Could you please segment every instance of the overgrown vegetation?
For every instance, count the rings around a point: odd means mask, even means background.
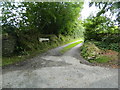
[[[81,48],[81,54],[84,58],[92,63],[107,63],[114,64],[118,65],[118,52],[112,50],[106,49],[102,49],[95,45],[94,42],[95,41],[86,41],[82,47]]]
[[[100,8],[101,10],[95,15],[97,16],[91,16],[86,19],[83,24],[85,28],[85,30],[84,34],[85,40],[84,44],[81,48],[81,54],[84,58],[93,63],[97,62],[98,63],[106,63],[113,62],[110,64],[114,64],[118,65],[118,54],[120,51],[120,45],[119,47],[120,41],[120,29],[117,24],[116,26],[115,23],[118,23],[119,25],[119,18],[118,20],[119,15],[117,14],[120,12],[114,12],[119,9],[120,9],[120,7],[118,6],[120,3],[119,2],[111,3],[113,2],[107,3],[108,2],[103,3],[101,2],[99,3],[95,2],[97,3],[92,2],[91,4],[90,2],[90,6],[94,4],[95,6]],[[106,12],[109,10],[112,15],[116,14],[116,18],[113,22],[113,19],[112,21],[110,17],[111,16],[107,17]]]
[[[120,52],[120,47],[119,43],[111,43],[100,41],[94,41],[93,43],[99,48],[105,50],[111,50],[115,51]],[[112,42],[112,41],[111,40],[111,42]]]
[[[82,8],[83,2],[78,2],[80,3],[74,2],[3,2],[1,3],[2,9],[2,14],[3,12],[2,19],[2,31],[3,39],[2,37],[4,47],[3,48],[3,65],[6,65],[14,63],[25,59],[29,57],[31,57],[37,54],[45,51],[51,48],[56,47],[58,46],[79,38],[82,38],[84,29],[81,23],[83,22],[77,18],[81,17],[80,16],[80,12]],[[49,42],[41,42],[40,43],[39,38],[48,38],[50,39]],[[12,48],[8,47],[12,44]],[[11,39],[8,37],[12,37]]]
[[[2,12],[2,36],[3,36],[2,40],[3,48],[2,47],[3,53],[2,52],[3,60],[3,65],[7,65],[27,58],[30,57],[54,47],[64,44],[72,40],[85,37],[85,43],[81,48],[81,52],[82,56],[91,62],[95,61],[100,63],[100,62],[104,63],[109,62],[112,60],[116,60],[117,55],[120,50],[119,44],[120,42],[120,28],[118,27],[120,19],[119,18],[119,12],[115,12],[120,10],[120,3],[118,2],[94,2],[90,3],[90,6],[95,5],[95,6],[100,8],[99,12],[95,16],[91,16],[82,22],[80,19],[80,13],[82,9],[83,3],[84,2],[1,2]],[[111,21],[111,17],[107,17],[106,12],[110,11],[111,15],[115,14],[116,15],[116,19]],[[74,43],[69,46],[64,48],[63,52],[69,49],[78,44],[79,43]],[[40,43],[39,38],[50,38],[49,42],[41,42]],[[109,60],[109,57],[113,57],[112,59],[110,58]]]
[[[114,21],[109,20],[111,19],[103,16],[98,16],[100,17],[94,17],[86,19],[84,23],[85,29],[85,34],[84,32],[85,38],[85,40],[91,40],[102,41],[110,43],[116,43],[120,41],[120,36],[119,38],[120,31],[117,25],[116,27],[113,22]]]
[[[98,47],[94,46],[96,45],[90,42],[87,42],[85,43],[84,44],[81,48],[81,52],[82,50],[81,54],[86,60],[87,58],[87,60],[96,58],[98,56],[100,56],[98,55],[102,52],[101,51]]]
[[[39,44],[39,48],[38,46],[37,49],[35,49],[29,50],[25,52],[26,51],[21,52],[21,54],[17,55],[19,54],[15,55],[15,54],[11,56],[7,57],[3,57],[2,60],[2,64],[0,64],[0,66],[3,65],[1,66],[6,66],[6,65],[18,63],[18,62],[23,61],[25,60],[33,57],[50,49],[53,48],[57,47],[58,46],[73,42],[82,38],[78,38],[74,39],[76,38],[72,38],[69,36],[64,37],[66,36],[60,36],[63,38],[61,39],[62,38],[58,38],[54,39],[57,41],[52,40],[54,41],[48,42],[44,42]],[[63,40],[64,38],[64,42]],[[28,43],[27,45],[29,45]]]

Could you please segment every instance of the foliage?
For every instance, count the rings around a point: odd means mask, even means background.
[[[119,52],[120,52],[120,47],[119,43],[111,43],[99,41],[93,41],[95,42],[91,42],[93,43],[98,47],[101,49],[103,49],[106,50],[104,49],[113,50]]]
[[[112,34],[102,35],[102,41],[108,43],[117,43],[115,44],[120,43],[120,34],[118,33],[116,34]]]
[[[80,49],[81,49],[81,55],[87,60],[92,63],[107,63],[111,64],[109,63],[113,64],[117,64],[118,62],[118,57],[119,53],[115,51],[113,51],[113,48],[111,48],[111,51],[108,47],[110,46],[104,42],[100,43],[102,42],[94,41],[86,41]],[[116,45],[111,44],[112,46],[112,47],[117,48],[116,43],[113,43]],[[100,48],[102,47],[104,47],[104,48]],[[118,50],[120,49],[115,49]],[[101,44],[101,47],[100,46]]]
[[[27,21],[29,22],[29,25],[31,29],[38,30],[42,32],[40,33],[47,34],[62,34],[67,35],[69,33],[73,33],[71,32],[76,29],[74,28],[79,25],[75,25],[80,22],[78,20],[80,10],[82,6],[82,3],[71,3],[59,2],[55,3],[57,2],[51,2],[53,3],[49,2],[39,3],[35,2],[37,3],[30,3],[26,4],[29,6],[27,6],[26,17],[28,17]]]
[[[82,8],[83,3],[82,2],[76,3],[78,2],[2,2],[2,14],[3,12],[2,21],[2,29],[3,34],[6,34],[11,35],[15,37],[16,41],[15,53],[22,53],[27,54],[28,51],[33,50],[38,48],[42,48],[43,45],[39,42],[38,43],[38,38],[47,36],[48,37],[53,41],[48,42],[50,44],[54,42],[57,43],[59,42],[57,40],[61,41],[58,38],[60,35],[69,36],[68,39],[73,38],[79,37],[81,36],[82,38],[84,29],[83,27],[80,20],[78,20],[78,17],[80,17],[80,14],[79,14]],[[64,41],[66,40],[62,37],[60,37],[62,41],[63,40]],[[54,37],[49,36],[49,35],[53,34],[52,35],[54,34]]]
[[[22,4],[22,3],[8,2],[1,2],[2,12],[2,29],[3,35],[5,33],[12,34],[16,34],[16,35],[22,30],[17,28],[21,27],[20,26],[20,24],[18,24],[22,21],[23,22],[26,22],[24,21],[26,17],[25,18],[22,14],[26,11],[24,10],[25,8]]]
[[[84,36],[85,38],[85,42],[81,48],[81,54],[83,57],[91,62],[106,63],[107,63],[112,60],[112,62],[117,61],[118,57],[118,54],[116,53],[120,52],[120,46],[119,48],[120,38],[120,28],[118,27],[119,21],[119,12],[116,12],[120,9],[119,5],[120,3],[118,2],[92,2],[91,1],[90,6],[94,4],[97,8],[98,6],[100,10],[96,15],[97,16],[91,16],[84,20],[83,24],[85,28]],[[116,17],[114,21],[111,19],[113,16],[114,15],[116,15]],[[105,14],[109,14],[107,12],[111,13],[110,14],[109,17]],[[116,26],[115,23],[118,23]],[[111,18],[110,17],[111,15]]]
[[[80,22],[78,19],[80,10],[82,9],[82,4],[84,3],[80,3],[62,2],[43,2],[45,3],[39,2],[29,2],[17,3],[3,2],[3,22],[3,26],[9,25],[7,26],[13,26],[19,28],[16,30],[21,31],[31,31],[31,30],[39,32],[43,34],[63,34],[65,35],[70,34],[74,32],[75,29],[80,30],[79,26],[77,25],[81,23]],[[11,32],[13,32],[12,30]],[[17,31],[16,33],[18,33]],[[4,29],[3,30],[4,32]]]
[[[30,48],[33,50],[26,51],[22,51],[21,54],[17,55],[14,54],[14,56],[6,57],[2,57],[2,65],[0,63],[0,66],[5,66],[8,65],[18,63],[25,60],[33,57],[37,55],[38,54],[42,53],[52,48],[54,48],[61,45],[70,43],[75,41],[79,39],[77,37],[76,39],[69,37],[71,36],[65,36],[61,35],[62,38],[64,38],[64,41],[63,41],[58,37],[56,37],[57,40],[56,41],[52,40],[52,38],[51,39],[51,42],[47,43],[49,42],[40,43],[38,44],[34,42],[36,44],[36,47],[32,47]],[[25,44],[26,46],[27,47],[32,44],[34,43],[32,43],[27,40]],[[55,36],[53,35],[48,35],[51,37],[53,37]],[[39,47],[37,47],[38,46],[39,44]],[[33,39],[32,41],[34,41]]]
[[[84,21],[85,33],[85,40],[92,40],[92,39],[94,40],[103,41],[107,42],[112,41],[113,43],[118,42],[120,41],[119,34],[120,36],[120,29],[118,27],[119,21],[118,17],[119,18],[118,12],[120,8],[119,6],[120,4],[119,2],[90,2],[89,6],[90,4],[90,6],[95,5],[97,8],[98,6],[100,10],[99,11],[96,15],[96,16],[89,17],[89,18]],[[113,19],[115,19],[114,22],[111,18],[115,16],[115,15],[117,16]],[[108,17],[107,13],[108,14],[109,11],[109,17]],[[117,23],[118,23],[116,27],[115,24]]]
[[[106,37],[106,40],[107,39],[111,39],[110,36],[111,37],[115,36],[112,34],[116,34],[116,37],[118,33],[119,35],[120,33],[120,31],[118,27],[116,25],[115,27],[113,23],[109,18],[102,16],[98,16],[100,17],[95,17],[89,18],[85,20],[83,26],[84,24],[85,30],[85,34],[84,32],[85,38],[85,40],[90,40],[94,39],[92,40],[104,41]],[[119,37],[117,37],[117,39],[119,42]],[[107,38],[108,36],[109,36],[109,38]],[[115,41],[115,38],[114,39]]]
[[[87,60],[96,58],[98,55],[99,57],[99,55],[101,52],[101,50],[94,44],[92,42],[86,41],[83,45],[82,47],[81,45],[81,54],[86,60],[87,58]]]
[[[99,7],[100,11],[96,14],[96,17],[98,17],[102,15],[106,15],[104,14],[108,11],[110,11],[111,16],[112,18],[114,14],[116,16],[116,20],[114,20],[118,22],[118,24],[120,24],[120,20],[119,16],[120,12],[118,12],[120,9],[120,2],[90,2],[89,4],[90,8],[92,5],[96,5],[94,6]]]

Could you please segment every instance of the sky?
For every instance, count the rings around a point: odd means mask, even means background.
[[[92,12],[96,12],[97,10],[95,6],[90,7],[87,5],[89,5],[87,1],[85,0],[84,6],[82,7],[84,7],[81,13],[82,17],[82,19],[86,19]],[[2,11],[0,7],[0,16],[2,16],[2,13],[1,15]]]
[[[89,3],[88,0],[85,0],[82,11],[81,12],[81,17],[79,17],[83,20],[87,18],[88,16],[93,15],[91,16],[96,16],[97,12],[101,11],[100,10],[99,8],[94,5],[91,6],[93,7],[89,7]],[[110,11],[107,11],[104,15],[109,18],[113,21],[116,19],[116,14],[113,15],[112,16]],[[119,22],[115,22],[116,26],[118,23]]]
[[[91,7],[89,7],[89,2],[86,0],[85,0],[82,11],[81,12],[81,16],[82,20],[86,19],[88,16],[93,15],[94,15],[95,17],[96,13],[100,10],[94,6],[96,5],[94,5]]]
[[[97,15],[96,14],[99,10],[100,9],[94,6],[96,5],[92,5],[92,7],[89,7],[89,3],[88,0],[85,0],[84,3],[83,8],[81,12],[81,17],[79,17],[83,20],[87,18],[87,17],[91,15],[93,16]],[[108,12],[105,14],[113,20],[115,19],[115,16],[110,17],[110,12]],[[1,15],[2,11],[1,6],[0,8],[0,16],[2,16],[2,13]]]

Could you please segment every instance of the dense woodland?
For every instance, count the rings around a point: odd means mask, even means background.
[[[54,2],[50,3],[51,2],[47,2],[41,3],[43,2],[27,3],[12,3],[4,2],[3,5],[3,14],[4,12],[3,19],[3,26],[2,24],[3,30],[3,35],[6,34],[14,36],[17,38],[17,45],[16,49],[20,49],[25,50],[31,49],[35,47],[37,48],[36,45],[37,41],[39,37],[50,37],[50,35],[53,35],[53,37],[59,37],[60,35],[69,36],[73,35],[73,37],[78,35],[79,32],[79,35],[82,29],[83,31],[83,28],[81,24],[81,21],[79,20],[78,19],[80,11],[82,8],[83,3],[71,3],[57,2],[59,3]],[[35,44],[34,46],[30,46],[29,48],[28,44]],[[33,41],[35,43],[32,43],[32,39]],[[27,42],[25,40],[28,39]],[[14,14],[13,12],[14,10]],[[21,40],[22,38],[22,42]],[[28,41],[29,39],[29,43]],[[17,50],[19,51],[21,50]],[[27,46],[26,44],[27,43]]]
[[[120,52],[119,44],[120,42],[120,27],[119,29],[120,21],[119,15],[120,13],[120,3],[118,2],[93,2],[88,4],[91,8],[93,4],[94,5],[100,9],[96,16],[90,16],[86,19],[82,21],[81,16],[81,11],[83,7],[84,2],[23,2],[19,3],[11,2],[3,2],[1,3],[2,11],[2,21],[1,26],[2,24],[3,50],[3,59],[8,60],[6,59],[14,57],[14,61],[17,56],[32,56],[33,53],[36,54],[47,50],[51,48],[59,46],[73,40],[81,38],[84,39],[84,44],[81,48],[81,55],[85,58],[92,61],[105,59],[108,57],[104,57],[103,54],[114,52],[117,56],[115,57],[118,58],[118,52]],[[50,38],[50,42],[39,42],[39,37],[43,37]],[[111,18],[106,16],[106,11],[109,11],[111,15],[116,15],[116,16],[115,20],[111,20]],[[11,62],[3,63],[6,64],[11,64]],[[96,50],[95,54],[91,53]],[[105,51],[108,50],[110,51]]]

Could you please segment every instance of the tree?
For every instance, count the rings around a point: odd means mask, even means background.
[[[58,3],[54,2],[46,2],[42,3],[38,2],[40,3],[35,2],[37,3],[25,3],[27,7],[26,16],[28,18],[27,20],[29,23],[30,28],[35,30],[39,30],[41,33],[48,34],[63,34],[71,32],[74,29],[71,26],[71,24],[75,24],[76,21],[80,15],[79,14],[80,11],[82,6],[82,3],[73,3],[57,2]]]
[[[109,20],[111,19],[106,17],[102,16],[97,17],[99,16],[95,17],[89,18],[84,21],[85,33],[84,32],[85,38],[85,40],[93,40],[91,39],[96,40],[102,40],[104,37],[104,35],[110,35],[120,33],[118,29],[118,27],[115,27],[113,21]]]
[[[24,14],[25,8],[22,3],[8,2],[3,2],[1,3],[2,11],[2,29],[3,33],[13,34],[14,33],[15,34],[21,30],[17,30],[19,29],[21,24],[19,23],[22,22],[26,22],[24,21],[25,19],[24,15],[23,17],[22,14],[23,12]]]
[[[24,52],[28,50],[35,49],[40,47],[38,39],[39,38],[43,36],[48,36],[48,34],[56,34],[52,36],[60,36],[60,34],[69,36],[73,37],[72,36],[76,38],[75,34],[76,35],[80,36],[80,31],[82,34],[83,29],[81,23],[81,21],[77,18],[81,15],[79,14],[82,8],[83,3],[81,2],[41,2],[2,2],[3,14],[2,22],[3,32],[8,33],[9,36],[12,32],[12,35],[14,35],[17,43],[16,46],[16,52]]]
[[[57,34],[55,35],[61,34],[65,34],[63,35],[69,34],[73,32],[77,26],[80,20],[78,20],[78,17],[81,15],[79,14],[82,8],[83,3],[81,2],[77,3],[67,2],[33,2],[27,2],[17,3],[3,2],[3,18],[3,26],[7,27],[6,26],[6,25],[9,26],[16,27],[17,32],[23,32],[30,31],[39,32],[43,34]],[[7,28],[6,30],[8,30]],[[16,13],[13,13],[14,12]]]
[[[94,3],[95,5],[95,6],[100,8],[101,10],[97,13],[96,17],[98,17],[104,14],[108,11],[110,11],[113,16],[115,13],[116,17],[116,20],[120,26],[120,20],[119,16],[120,12],[119,13],[120,7],[120,2],[90,2],[89,4],[90,8]]]

